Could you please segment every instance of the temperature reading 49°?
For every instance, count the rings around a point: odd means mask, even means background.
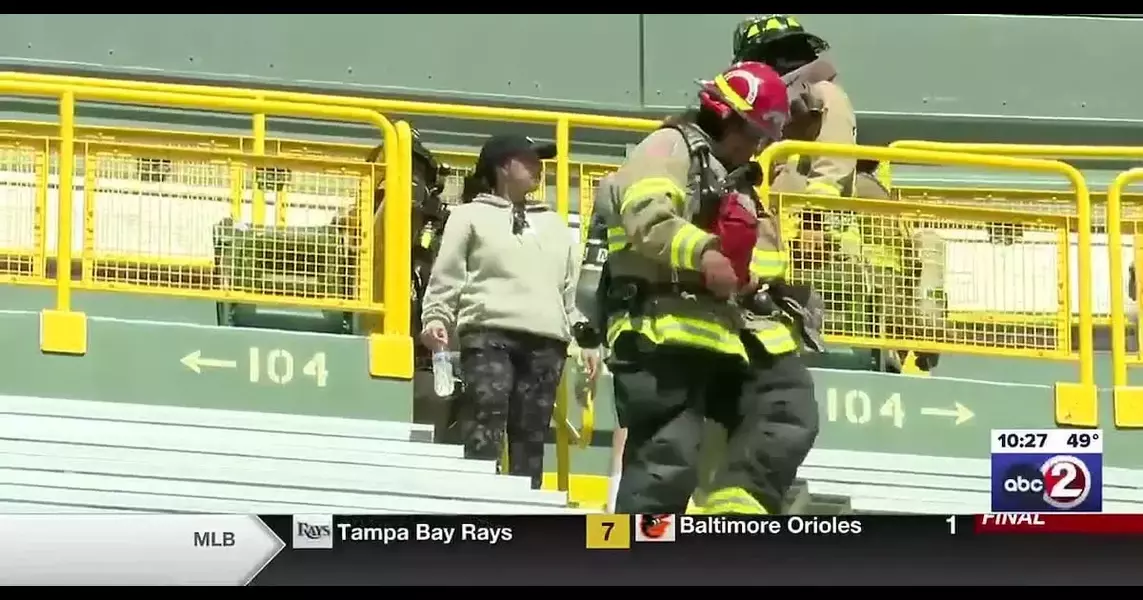
[[[1086,449],[1092,447],[1092,445],[1100,440],[1100,433],[1077,432],[1069,434],[1066,440],[1066,444],[1069,448],[1078,449]]]

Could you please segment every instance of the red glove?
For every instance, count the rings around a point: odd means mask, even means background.
[[[720,251],[729,260],[737,277],[740,286],[746,285],[750,279],[749,269],[758,237],[758,219],[747,206],[755,201],[748,196],[737,191],[724,195],[721,201],[717,218],[714,223],[712,233],[720,238]]]

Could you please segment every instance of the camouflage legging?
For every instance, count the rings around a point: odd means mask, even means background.
[[[458,408],[458,424],[468,458],[498,460],[501,456],[504,434],[508,435],[508,460],[510,474],[530,477],[533,488],[539,489],[542,483],[544,447],[558,389],[567,355],[567,344],[561,341],[518,332],[487,328],[463,332],[460,339],[462,369],[465,379],[465,388],[460,400],[463,406]]]

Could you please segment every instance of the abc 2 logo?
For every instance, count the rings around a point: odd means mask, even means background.
[[[999,491],[1007,510],[1034,512],[1046,510],[1069,511],[1085,511],[1094,510],[1084,506],[1089,500],[1098,501],[1099,493],[1092,494],[1099,482],[1083,459],[1069,455],[1056,455],[1044,459],[1039,465],[1039,457],[1028,457],[1032,462],[1019,461],[1009,466],[1004,472]]]

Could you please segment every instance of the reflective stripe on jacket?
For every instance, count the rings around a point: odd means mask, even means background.
[[[640,279],[653,289],[674,283],[687,290],[704,287],[698,261],[706,250],[717,248],[718,239],[690,221],[699,205],[695,154],[692,141],[671,127],[653,132],[631,152],[623,166],[603,181],[595,207],[606,201],[611,205],[606,211],[608,260],[611,277]],[[729,302],[705,295],[693,296],[682,294],[678,298],[666,295],[652,298],[636,317],[625,312],[612,315],[608,322],[607,341],[612,345],[621,334],[638,334],[655,344],[684,345],[747,358],[741,335],[747,328],[741,309]],[[761,279],[783,275],[787,262],[781,247],[760,246],[755,249],[750,266],[751,274]],[[770,320],[748,329],[774,355],[797,349],[792,337],[783,324]],[[716,182],[726,176],[725,168],[710,156],[709,181]]]

